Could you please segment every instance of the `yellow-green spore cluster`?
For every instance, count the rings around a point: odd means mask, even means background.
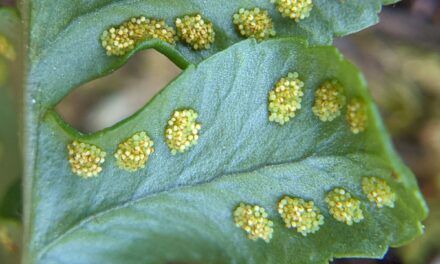
[[[316,91],[315,94],[315,102],[312,108],[313,113],[323,122],[331,121],[340,116],[341,112],[346,100],[344,94],[344,90],[341,84],[337,80],[325,81]]]
[[[278,10],[281,14],[284,17],[288,17],[292,19],[296,22],[297,22],[310,16],[310,13],[313,8],[313,1],[311,0],[271,0],[271,2],[276,4]]]
[[[366,130],[367,124],[367,112],[364,103],[357,99],[352,99],[348,105],[347,104],[347,108],[346,119],[352,132],[352,133],[357,134],[362,132]]]
[[[119,145],[117,150],[114,156],[115,156],[118,167],[125,170],[133,172],[145,167],[150,155],[154,152],[153,142],[147,134],[146,132],[138,132]]]
[[[198,113],[191,109],[187,109],[183,110],[179,110],[174,112],[168,122],[165,131],[165,140],[173,155],[177,154],[179,152],[184,152],[188,150],[192,146],[196,145],[199,137],[199,132],[201,128],[201,124],[197,123]]]
[[[326,197],[325,200],[328,205],[330,214],[338,221],[342,222],[348,225],[352,225],[353,223],[357,223],[363,220],[364,218],[362,210],[360,201],[352,197],[350,193],[345,190],[341,188],[336,188],[329,192]]]
[[[164,20],[150,19],[143,17],[133,18],[131,20],[127,21],[116,27],[113,27],[108,30],[104,31],[101,37],[101,43],[109,56],[113,55],[120,56],[124,55],[133,49],[134,49],[137,44],[142,41],[152,39],[159,39],[173,45],[175,44],[176,37],[176,33],[174,29],[166,24]]]
[[[307,236],[308,234],[317,232],[324,223],[324,218],[319,209],[315,206],[313,201],[306,201],[302,199],[285,196],[279,201],[278,206],[278,211],[282,218],[287,228],[293,228],[295,229],[304,236]]]
[[[272,19],[266,10],[260,10],[259,8],[255,8],[251,10],[241,8],[238,13],[234,14],[233,19],[233,23],[236,25],[237,29],[242,36],[250,38],[254,38],[259,41],[265,40],[272,36],[276,35],[273,25]]]
[[[273,232],[273,222],[268,219],[268,215],[263,207],[241,203],[233,212],[234,221],[237,227],[239,227],[246,231],[249,239],[254,240],[262,239],[266,242],[269,242],[271,240]]]
[[[68,159],[71,166],[71,171],[81,177],[88,178],[97,176],[102,170],[101,165],[105,162],[106,152],[102,150],[97,146],[77,141],[73,141],[72,143],[68,144],[67,148],[68,150]]]
[[[290,73],[285,77],[278,81],[273,89],[269,93],[269,103],[268,107],[269,113],[269,121],[278,123],[282,125],[289,121],[289,120],[295,116],[297,110],[301,108],[301,104],[303,95],[304,95],[303,91],[304,83],[297,77],[299,77],[298,73],[294,72],[295,73]]]
[[[362,189],[365,194],[370,202],[375,203],[377,207],[381,208],[385,206],[392,208],[394,208],[396,197],[395,193],[391,189],[385,180],[379,178],[373,177],[363,177],[362,182]]]
[[[10,41],[4,36],[2,35],[0,35],[0,55],[4,56],[7,59],[13,61],[16,59],[16,53],[14,48]]]
[[[185,16],[182,18],[177,18],[175,22],[179,38],[191,46],[195,50],[209,49],[211,44],[215,42],[215,32],[212,23],[202,18],[203,17],[199,14],[192,16]]]

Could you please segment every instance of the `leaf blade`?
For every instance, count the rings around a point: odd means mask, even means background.
[[[392,149],[359,72],[332,47],[306,47],[305,42],[289,39],[267,41],[259,44],[252,41],[246,41],[233,46],[196,66],[191,66],[137,114],[128,120],[104,132],[91,135],[82,135],[67,128],[55,114],[49,111],[40,127],[39,145],[46,147],[37,154],[38,174],[36,189],[42,190],[36,203],[33,252],[36,263],[68,263],[74,257],[65,251],[71,248],[81,264],[104,260],[111,263],[120,259],[133,263],[140,258],[149,261],[186,260],[237,263],[246,258],[251,258],[249,263],[259,263],[263,259],[270,263],[280,263],[295,256],[301,264],[310,261],[325,263],[330,257],[360,256],[379,257],[384,253],[388,244],[398,245],[421,233],[420,220],[425,217],[426,211],[413,176],[401,163]],[[116,168],[111,157],[104,167],[104,173],[98,178],[87,181],[70,174],[64,147],[74,138],[103,147],[111,156],[120,141],[139,130],[146,130],[156,143],[156,150],[145,170],[135,173],[124,172]],[[361,97],[367,102],[370,119],[368,132],[353,136],[342,116],[332,123],[322,123],[311,112],[314,91],[326,78],[337,78],[346,88],[348,97]],[[306,84],[303,108],[293,121],[283,127],[267,122],[267,94],[275,82],[290,71],[298,71]],[[315,201],[325,213],[326,223],[317,234],[302,238],[293,231],[285,229],[275,211],[276,201],[284,194],[295,195]],[[173,109],[191,106],[199,112],[204,131],[198,144],[190,152],[173,157],[163,142],[163,128]],[[234,207],[241,201],[260,204],[266,207],[275,223],[274,239],[268,244],[248,241],[243,231],[234,226],[231,214]],[[326,192],[339,185],[347,188],[365,203],[366,221],[352,227],[336,222],[327,212],[323,198]],[[371,174],[386,179],[398,194],[397,210],[387,209],[379,210],[368,204],[360,189],[360,178]],[[171,239],[177,239],[176,251],[153,251],[145,257],[145,246],[155,248],[160,243],[172,243]],[[176,222],[172,210],[185,217],[181,228]],[[77,252],[84,243],[88,245],[81,256]],[[394,182],[392,174],[400,174],[400,181]],[[110,256],[99,250],[113,248]],[[156,203],[142,201],[157,198]],[[190,251],[198,247],[207,250]],[[208,237],[208,231],[217,236]],[[116,250],[129,247],[129,251]]]

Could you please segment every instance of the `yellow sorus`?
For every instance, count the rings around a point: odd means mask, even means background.
[[[301,104],[303,95],[304,95],[302,90],[305,84],[298,78],[298,73],[289,73],[287,77],[285,77],[278,81],[274,88],[269,93],[269,103],[268,107],[269,111],[269,121],[278,123],[282,125],[289,121],[290,119],[294,117],[297,110],[301,108]]]
[[[148,19],[146,19],[146,33],[147,39],[154,38],[159,39],[172,45],[175,45],[177,37],[175,29],[167,25],[164,20]]]
[[[199,14],[194,16],[185,16],[182,18],[177,18],[175,22],[177,28],[178,36],[184,41],[188,44],[192,46],[194,50],[208,49],[215,40],[215,32],[212,23],[208,21],[205,21]]]
[[[195,111],[190,109],[175,111],[170,119],[167,124],[165,132],[165,138],[166,142],[170,149],[173,155],[179,152],[184,152],[197,143],[199,136],[199,131],[202,125],[196,122],[198,115]]]
[[[259,8],[255,8],[252,10],[248,10],[241,8],[238,13],[233,15],[233,22],[236,26],[241,35],[250,38],[254,38],[259,41],[261,41],[277,34],[273,28],[272,19],[266,10],[260,10]]]
[[[269,242],[271,240],[273,232],[273,222],[267,218],[268,216],[264,208],[256,205],[252,205],[241,203],[233,212],[234,221],[237,227],[240,227],[248,233],[248,238],[252,240],[262,239],[266,242]]]
[[[146,162],[148,161],[149,157],[154,151],[153,145],[153,141],[149,138],[146,132],[140,132],[135,134],[119,145],[117,150],[114,155],[116,159],[118,167],[125,170],[133,172],[145,167]]]
[[[175,30],[167,25],[164,20],[150,19],[143,17],[133,18],[131,20],[127,21],[116,27],[113,27],[108,30],[104,31],[101,37],[101,44],[106,49],[107,55],[114,55],[121,56],[134,49],[137,44],[142,41],[152,39],[159,39],[173,45],[175,44],[176,34]]]
[[[340,116],[341,110],[345,103],[345,99],[343,87],[339,82],[335,80],[331,80],[323,83],[315,93],[315,101],[314,105],[312,109],[313,112],[322,122],[331,121]]]
[[[365,131],[367,124],[367,111],[366,111],[364,103],[357,99],[352,99],[350,103],[347,105],[347,109],[346,118],[352,132],[355,134]]]
[[[396,199],[396,195],[391,189],[385,180],[374,177],[364,177],[362,180],[362,190],[367,196],[370,202],[374,202],[380,208],[387,206],[394,209],[394,204]]]
[[[7,59],[12,61],[16,59],[16,54],[15,50],[13,46],[7,38],[2,35],[0,35],[0,55],[4,56]]]
[[[102,170],[101,165],[105,162],[106,152],[97,147],[97,146],[77,141],[74,141],[66,147],[68,148],[69,161],[73,173],[77,174],[79,176],[86,178],[97,176]]]
[[[306,201],[302,199],[298,198],[293,198],[286,196],[279,201],[278,206],[278,211],[284,221],[287,228],[296,228],[297,232],[301,233],[303,236],[307,236],[310,233],[314,233],[320,229],[320,225],[324,225],[324,218],[319,209],[315,206],[313,201]]]
[[[288,17],[292,19],[296,22],[298,22],[303,19],[309,17],[311,11],[313,7],[313,3],[312,0],[271,0],[271,2],[276,4],[278,10],[282,15],[284,17]]]
[[[325,200],[328,205],[330,213],[336,220],[344,223],[348,225],[352,225],[353,223],[357,223],[364,219],[363,213],[361,207],[360,201],[352,197],[350,193],[345,190],[341,188],[336,188],[328,193]]]

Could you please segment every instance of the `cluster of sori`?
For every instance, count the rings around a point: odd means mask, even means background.
[[[195,50],[200,50],[209,49],[215,41],[215,32],[213,24],[206,18],[200,14],[180,16],[174,20],[176,30],[172,27],[167,25],[163,19],[140,17],[134,17],[126,21],[119,25],[104,31],[101,37],[101,43],[109,56],[122,56],[133,50],[138,44],[146,40],[158,39],[175,46],[176,40],[180,40],[184,43],[190,46]],[[232,19],[239,34],[244,37],[251,38],[261,41],[276,35],[272,19],[268,11],[256,7],[251,9],[240,8],[237,13],[232,15]],[[308,17],[313,7],[312,0],[271,0],[283,17],[288,17],[297,22]]]
[[[284,125],[294,118],[301,105],[304,94],[303,90],[305,85],[299,78],[299,74],[295,72],[289,74],[278,81],[268,95],[268,103],[269,121]],[[197,144],[201,128],[201,124],[197,122],[199,116],[197,112],[191,109],[175,110],[167,123],[165,130],[165,141],[173,155],[185,152]],[[122,169],[133,172],[145,167],[150,155],[154,152],[153,142],[146,132],[138,132],[120,144],[114,155],[117,165]],[[332,121],[341,115],[342,109],[345,105],[346,99],[343,86],[336,80],[326,81],[316,89],[315,96],[315,101],[312,111],[321,121],[326,122]],[[68,145],[69,161],[73,172],[79,176],[88,177],[97,176],[102,170],[102,165],[105,160],[106,153],[97,146],[81,142],[75,141]],[[367,112],[365,104],[359,98],[353,98],[347,106],[346,120],[352,133],[357,134],[365,130],[367,126]]]
[[[102,44],[108,55],[124,55],[131,51],[143,40],[158,39],[175,46],[178,39],[197,50],[209,49],[215,40],[214,24],[199,14],[176,18],[174,22],[177,30],[167,25],[164,20],[137,17],[104,31],[101,37]],[[346,105],[346,120],[352,133],[357,134],[366,130],[368,119],[365,103],[360,98],[353,98],[347,101],[343,85],[335,79],[329,79],[316,88],[312,113],[323,122],[330,122],[338,118]],[[296,116],[302,105],[305,85],[297,72],[291,72],[277,82],[268,95],[268,121],[284,125]],[[286,228],[295,230],[304,237],[319,231],[324,222],[324,215],[313,201],[286,195],[279,200],[277,210]],[[173,155],[185,152],[197,144],[201,124],[197,122],[198,113],[191,109],[175,110],[166,124],[164,140]],[[154,152],[153,142],[146,132],[138,132],[119,144],[114,154],[117,166],[123,170],[134,172],[145,167],[149,158]],[[241,203],[233,212],[234,223],[246,232],[249,239],[254,240],[261,239],[268,242],[272,239],[275,224],[270,220],[268,211],[261,206],[251,204]],[[94,145],[75,140],[67,146],[70,165],[73,173],[85,178],[97,176],[102,170],[106,155],[105,151]],[[262,41],[276,35],[273,22],[267,10],[257,8],[249,9],[241,8],[233,17],[233,22],[240,35]],[[361,201],[343,188],[337,187],[326,193],[325,200],[329,213],[335,220],[350,226],[363,220],[364,216]],[[362,177],[361,188],[366,198],[377,207],[394,207],[396,196],[384,179],[373,177]],[[287,17],[297,22],[308,17],[313,7],[312,0],[271,0],[283,17]],[[0,53],[5,42],[0,37]]]
[[[151,19],[144,17],[135,17],[119,25],[104,31],[101,37],[101,43],[109,56],[122,56],[133,50],[138,44],[146,40],[157,39],[161,40],[171,45],[175,45],[178,39],[182,40],[196,50],[208,49],[215,40],[215,34],[212,23],[201,17],[201,15],[185,16],[175,20],[177,31],[172,27],[168,26],[164,20],[158,19]]]
[[[283,125],[292,119],[301,108],[305,84],[299,77],[298,73],[294,72],[289,74],[278,81],[273,89],[269,93],[269,100],[268,104],[269,116],[269,120]],[[311,111],[323,122],[328,122],[332,121],[341,115],[342,109],[346,104],[346,98],[343,86],[335,79],[323,82],[317,89],[315,93],[315,101]],[[368,119],[366,106],[361,99],[354,98],[347,104],[346,120],[351,131],[355,134],[365,131]]]
[[[148,19],[144,17],[140,17],[138,18],[133,18],[116,27],[105,30],[101,36],[101,43],[108,55],[115,55],[119,56],[124,55],[135,48],[137,44],[143,41],[151,39],[159,39],[173,45],[175,44],[176,34],[174,29],[166,24],[164,20]]]
[[[303,95],[304,82],[299,79],[299,73],[293,72],[280,79],[269,92],[268,99],[268,120],[283,125],[295,117],[296,111],[300,109]],[[286,227],[294,229],[299,233],[304,236],[317,232],[324,223],[324,216],[314,202],[297,197],[285,196],[279,201],[277,209]],[[164,134],[164,140],[172,154],[184,153],[197,144],[201,124],[197,122],[199,114],[191,109],[175,110],[167,122]],[[139,132],[120,143],[114,155],[118,168],[133,172],[145,167],[150,155],[154,153],[153,142],[146,132]],[[249,239],[254,240],[262,239],[267,242],[271,240],[273,233],[273,222],[269,219],[268,212],[261,206],[242,203],[233,211],[234,221],[236,225],[246,231]],[[316,117],[323,122],[329,122],[339,117],[346,102],[343,86],[337,80],[324,81],[315,91],[315,101],[312,110]],[[68,147],[69,159],[73,173],[86,178],[96,176],[102,171],[101,165],[105,162],[106,153],[97,146],[74,140]],[[343,188],[335,188],[328,192],[325,198],[329,213],[336,220],[350,226],[363,220],[364,216],[360,200]],[[379,208],[386,207],[394,207],[396,196],[386,181],[376,177],[363,177],[361,183],[362,190],[368,200]],[[367,121],[367,109],[360,99],[354,97],[347,106],[346,119],[348,126],[353,134],[358,134],[366,129]]]
[[[199,131],[201,128],[201,124],[197,123],[198,114],[193,110],[189,109],[175,111],[172,115],[168,122],[165,131],[165,140],[172,154],[182,153],[188,150],[197,143]],[[117,149],[114,154],[117,166],[122,169],[130,172],[134,172],[145,167],[150,155],[154,153],[153,142],[146,132],[142,131],[136,133],[118,145]],[[105,162],[106,152],[97,146],[83,142],[75,141],[67,145],[68,153],[68,158],[72,172],[79,176],[86,178],[94,177],[99,175],[103,169],[101,165]]]
[[[324,216],[313,201],[307,201],[301,198],[288,196],[285,196],[278,201],[277,210],[286,228],[295,230],[301,235],[305,237],[310,234],[317,232],[324,223]],[[269,219],[269,215],[267,210],[263,206],[241,203],[233,212],[233,218],[236,226],[242,228],[247,234],[249,239],[254,240],[261,239],[268,243],[274,234],[273,221]],[[351,226],[364,220],[364,216],[361,201],[353,196],[350,192],[342,188],[335,188],[326,193],[325,200],[329,214],[337,221],[345,224]],[[365,197],[378,208],[388,207],[393,208],[396,200],[396,195],[385,180],[377,177],[363,177],[361,181],[361,188]]]
[[[305,84],[300,78],[298,72],[293,72],[282,78],[276,83],[274,88],[269,91],[268,100],[269,121],[284,125],[296,116],[297,112],[301,107]],[[294,229],[303,236],[317,232],[324,223],[324,216],[313,201],[307,201],[298,197],[285,196],[278,202],[278,212],[286,227]],[[317,118],[323,122],[329,122],[334,120],[342,114],[342,110],[346,103],[346,98],[342,84],[335,79],[331,79],[318,86],[315,92],[315,99],[312,111]],[[261,206],[242,203],[233,212],[235,224],[247,232],[250,239],[254,240],[261,239],[268,242],[273,234],[273,222],[269,220],[267,211]],[[342,188],[335,188],[326,194],[325,201],[328,207],[328,211],[334,219],[350,226],[363,220],[364,218],[360,200],[353,197],[349,192]],[[380,208],[385,206],[394,207],[396,196],[385,180],[375,177],[363,177],[362,182],[362,190],[370,202],[374,203]],[[358,134],[366,130],[368,120],[366,107],[360,98],[352,98],[346,108],[346,119],[350,131],[354,134]]]

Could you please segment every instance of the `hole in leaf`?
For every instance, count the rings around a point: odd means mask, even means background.
[[[183,71],[175,65],[172,61],[162,54],[153,49],[141,52],[132,57],[127,64],[113,73],[105,77],[90,82],[79,87],[67,96],[56,106],[56,110],[64,120],[77,130],[86,133],[92,133],[114,125],[132,115],[142,108],[154,95],[180,74]]]

